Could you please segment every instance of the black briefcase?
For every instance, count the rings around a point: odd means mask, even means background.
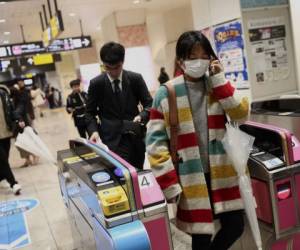
[[[140,123],[127,120],[123,120],[123,134],[132,134],[139,137],[144,137],[145,135],[145,127],[144,125]]]

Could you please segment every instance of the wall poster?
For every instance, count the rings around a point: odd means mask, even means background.
[[[257,19],[255,20],[249,20],[248,24],[249,40],[250,40],[251,52],[255,62],[254,68],[255,72],[255,79],[257,83],[261,83],[283,80],[288,78],[290,73],[288,59],[288,55],[286,43],[286,29],[285,24],[284,17],[274,17],[272,18]]]
[[[219,25],[214,27],[214,31],[213,31],[216,50],[219,58],[224,68],[225,75],[226,79],[230,80],[233,85],[238,89],[248,89],[249,85],[247,67],[245,55],[244,40],[242,30],[242,25],[240,20],[236,20]]]

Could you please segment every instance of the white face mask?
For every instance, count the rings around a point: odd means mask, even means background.
[[[204,59],[196,59],[192,60],[185,60],[184,63],[185,68],[184,72],[189,76],[193,78],[199,78],[203,76],[206,72],[208,69],[210,62],[210,60]]]

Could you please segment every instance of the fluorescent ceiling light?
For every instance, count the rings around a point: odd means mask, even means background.
[[[11,32],[7,31],[2,34],[6,35],[10,35],[10,33]]]
[[[0,23],[5,23],[7,21],[4,19],[0,19]]]
[[[77,14],[74,13],[69,13],[69,16],[73,17]]]
[[[140,0],[134,0],[133,3],[135,4],[139,4],[140,2]]]
[[[3,44],[9,44],[9,42],[10,41],[7,40],[3,41]]]
[[[0,2],[1,5],[5,4],[7,2]]]

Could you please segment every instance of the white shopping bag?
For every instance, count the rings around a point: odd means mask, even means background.
[[[19,147],[36,156],[40,157],[46,161],[52,163],[56,163],[55,159],[51,153],[48,148],[38,135],[37,135],[31,127],[27,126],[26,128],[25,126],[23,133],[19,133],[16,139],[15,145]]]
[[[239,187],[242,199],[245,205],[245,209],[252,233],[256,243],[257,249],[262,250],[262,241],[255,208],[256,208],[256,203],[253,194],[251,185],[250,180],[247,174],[247,163],[255,138],[251,136],[240,130],[236,124],[226,123],[226,133],[222,141],[224,148],[232,162],[235,169],[238,175],[239,181]]]

